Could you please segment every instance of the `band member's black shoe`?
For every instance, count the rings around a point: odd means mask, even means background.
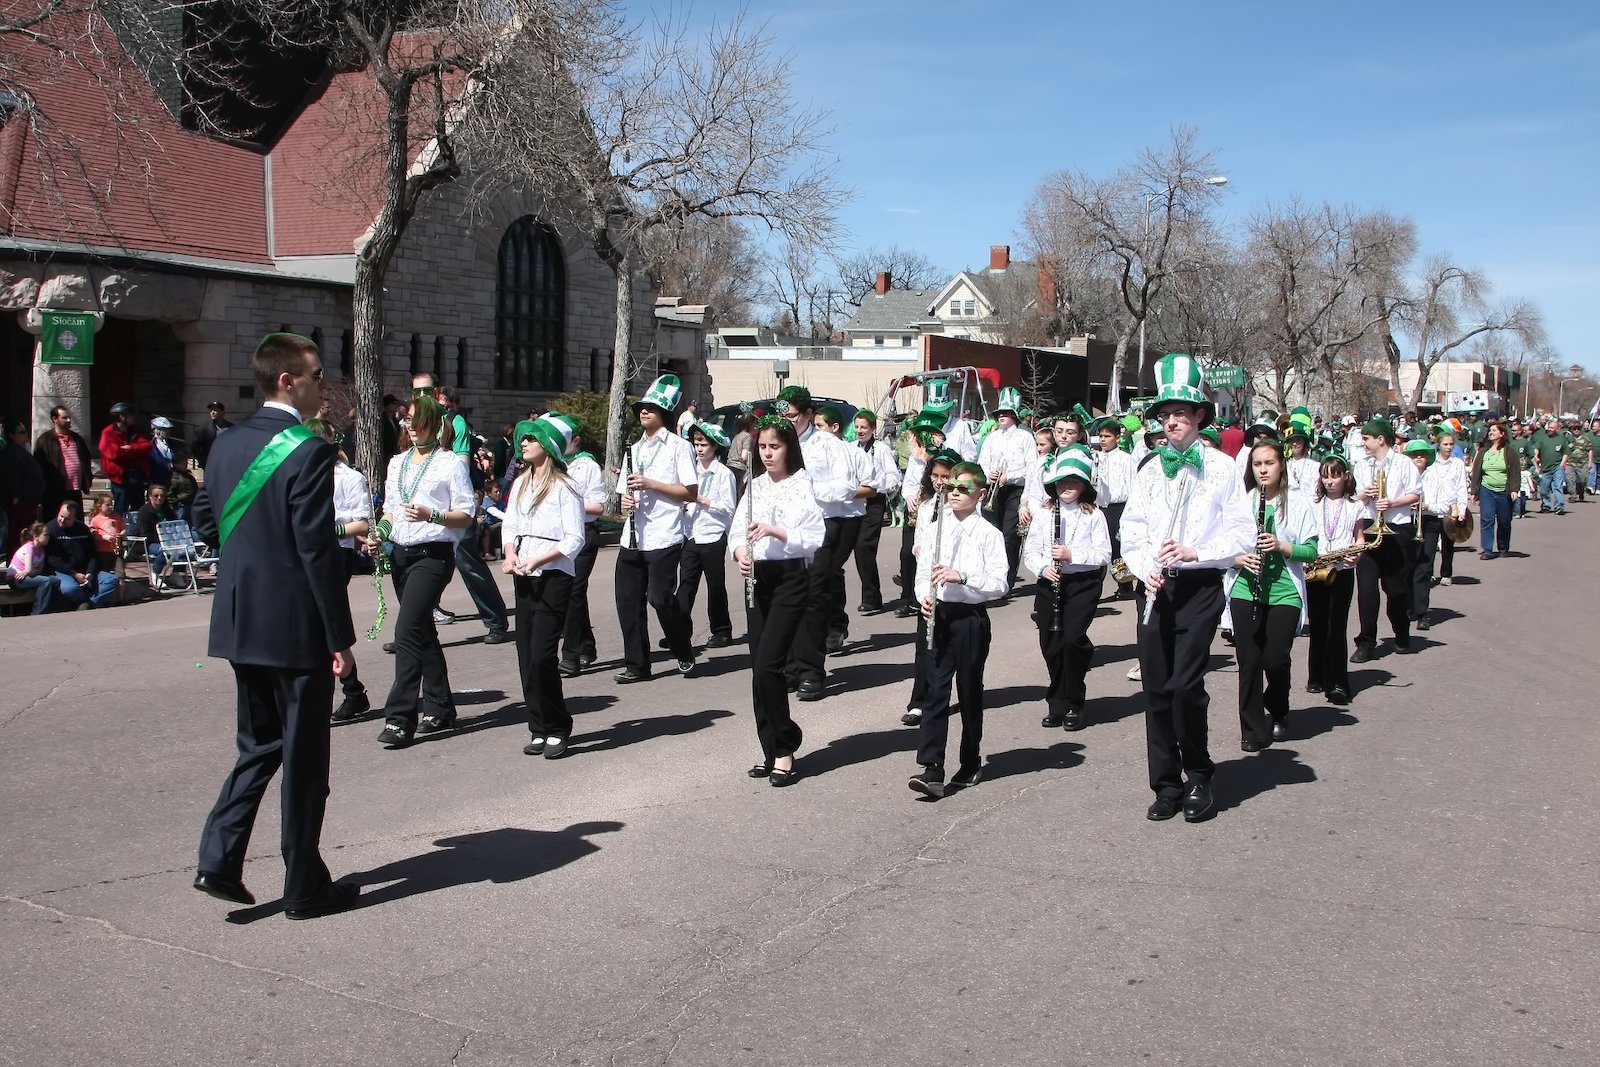
[[[681,676],[688,677],[692,672],[696,664],[695,659],[690,658],[676,660],[677,669]]]
[[[487,645],[492,645],[506,643],[512,640],[512,635],[507,629],[491,629],[487,633],[484,639],[483,643]]]
[[[770,771],[768,777],[769,786],[776,788],[782,788],[793,784],[800,777],[797,765],[791,764],[790,768],[786,770],[773,767]]]
[[[580,670],[584,670],[593,665],[596,661],[596,656],[593,654],[579,654],[577,661]]]
[[[648,680],[651,676],[632,667],[628,667],[613,677],[616,684],[630,684]]]
[[[880,613],[885,609],[882,603],[875,604],[860,604],[857,609],[858,613],[864,615],[874,615]]]
[[[1195,782],[1190,785],[1183,799],[1183,816],[1186,822],[1194,823],[1206,820],[1214,814],[1214,800],[1209,782]]]
[[[546,741],[543,754],[544,758],[548,760],[562,758],[569,753],[568,739],[564,737],[548,737]]]
[[[721,648],[730,646],[733,643],[730,635],[712,635],[707,643],[706,647],[713,649]]]
[[[1087,724],[1084,711],[1081,707],[1069,706],[1063,717],[1063,730],[1073,732],[1084,729]]]
[[[1160,794],[1147,810],[1147,818],[1151,821],[1166,821],[1177,815],[1180,809],[1180,798],[1174,795]]]
[[[825,692],[825,687],[822,682],[814,680],[807,680],[800,683],[797,691],[799,700],[803,702],[809,702],[823,699]]]
[[[255,905],[256,899],[244,885],[242,881],[200,871],[194,879],[193,888],[220,900],[246,906]]]
[[[396,654],[396,643],[392,641],[383,643],[382,650],[386,653],[392,655]]]
[[[447,714],[425,714],[420,717],[416,733],[423,734],[430,734],[440,732],[454,727],[456,720],[456,715],[452,712]]]
[[[946,793],[975,786],[981,782],[982,778],[981,766],[976,767],[961,767],[950,780],[946,788]]]
[[[747,771],[747,776],[754,779],[759,779],[768,777],[772,772],[772,766],[769,762],[751,766]]]
[[[348,695],[343,699],[340,705],[332,714],[332,721],[338,723],[347,722],[361,717],[369,713],[371,709],[370,697],[366,691],[362,691]]]
[[[1274,742],[1281,742],[1288,740],[1287,724],[1286,719],[1274,717],[1272,721],[1272,738]]]
[[[571,678],[576,677],[581,673],[581,669],[576,662],[567,660],[562,660],[558,662],[558,672],[564,678]]]
[[[1308,681],[1305,688],[1305,692],[1313,694],[1324,692],[1324,684],[1320,681]]]
[[[391,724],[385,726],[378,737],[378,742],[387,749],[399,749],[409,746],[412,742],[412,733],[408,730]]]
[[[800,686],[800,682],[798,678],[794,676],[786,675],[786,689],[788,693],[793,694],[799,691]]]
[[[835,654],[842,650],[847,640],[847,635],[843,633],[839,633],[835,632],[828,635],[825,646],[827,654]]]
[[[1395,640],[1395,647],[1397,652],[1403,654],[1409,654],[1412,650],[1412,645],[1409,637],[1403,639],[1397,637]]]
[[[909,618],[915,616],[917,612],[916,608],[913,604],[905,603],[895,609],[894,614],[895,618]]]
[[[1414,629],[1418,631],[1429,631],[1432,627],[1427,617],[1414,621]]]
[[[1271,742],[1262,742],[1252,739],[1242,739],[1240,746],[1241,750],[1248,753],[1253,753],[1258,752],[1270,747]]]
[[[658,648],[664,650],[669,649],[671,646],[670,639],[663,637],[658,640],[657,645]]]
[[[1358,645],[1354,651],[1350,658],[1350,662],[1358,664],[1367,662],[1371,659],[1372,651],[1370,647],[1365,645]]]
[[[542,736],[532,737],[522,750],[523,754],[533,756],[542,755],[545,751],[545,738]]]
[[[340,882],[332,884],[325,895],[285,909],[284,915],[290,920],[304,920],[329,915],[348,910],[356,904],[360,893],[360,886],[351,883]]]
[[[921,772],[908,780],[908,787],[913,791],[936,800],[945,797],[944,773],[941,767],[924,767]]]
[[[920,725],[922,714],[922,710],[913,708],[906,711],[901,717],[902,725],[915,727]]]
[[[1336,686],[1329,690],[1327,695],[1329,703],[1340,706],[1348,705],[1351,701],[1352,697],[1350,691],[1344,687]]]
[[[1052,713],[1047,713],[1041,720],[1040,726],[1047,729],[1053,729],[1060,728],[1063,724],[1063,716]]]

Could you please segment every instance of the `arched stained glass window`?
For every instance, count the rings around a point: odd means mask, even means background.
[[[560,391],[563,387],[565,350],[564,346],[565,274],[560,244],[550,228],[529,215],[511,224],[502,239],[498,253],[496,388],[513,390]]]

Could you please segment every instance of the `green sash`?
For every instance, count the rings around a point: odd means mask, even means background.
[[[282,430],[272,438],[250,464],[223,506],[219,519],[219,552],[226,543],[236,525],[257,497],[269,479],[289,456],[302,444],[317,436],[302,424],[297,423]]]

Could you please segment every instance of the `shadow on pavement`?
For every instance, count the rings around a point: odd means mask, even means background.
[[[1046,687],[1042,685],[1024,685],[985,689],[983,702],[985,711],[989,712],[1024,704],[1037,704],[1042,706],[1046,695]]]
[[[612,750],[662,737],[690,734],[711,726],[716,720],[734,716],[731,711],[720,709],[710,709],[692,713],[656,716],[647,718],[625,719],[608,728],[570,737],[571,754],[579,755]]]
[[[1312,767],[1299,762],[1296,751],[1275,746],[1264,751],[1217,765],[1213,787],[1217,812],[1226,811],[1281,786],[1312,783],[1318,779]]]
[[[868,663],[847,665],[828,670],[827,690],[832,695],[909,681],[912,675],[912,665],[909,661],[888,663]]]
[[[453,694],[454,699],[457,706],[493,703],[504,700],[506,695],[502,690],[495,689],[493,690],[481,690],[466,692],[458,692]]]
[[[1084,762],[1084,745],[1072,742],[1060,741],[1045,748],[1020,748],[991,754],[987,757],[984,767],[984,776],[987,781],[1018,775],[1076,767]]]
[[[1138,648],[1136,643],[1111,645],[1098,645],[1092,661],[1092,665],[1107,665],[1137,659]]]
[[[1428,621],[1433,625],[1465,618],[1464,613],[1448,608],[1432,605],[1428,613]]]
[[[1114,722],[1143,713],[1145,706],[1145,698],[1141,689],[1132,694],[1123,696],[1106,698],[1092,698],[1085,704],[1085,713],[1088,725]]]
[[[800,753],[796,762],[803,775],[799,783],[804,784],[806,778],[818,776],[853,765],[870,762],[892,755],[911,752],[917,748],[920,733],[916,728],[903,726],[895,729],[862,733],[835,739],[822,749]]]
[[[1393,681],[1394,676],[1391,672],[1378,668],[1368,668],[1349,672],[1349,679],[1352,696],[1358,696],[1362,692],[1370,688],[1386,686]]]
[[[1338,727],[1357,724],[1359,720],[1345,709],[1335,705],[1326,705],[1292,711],[1286,723],[1291,740],[1309,739],[1329,732]]]

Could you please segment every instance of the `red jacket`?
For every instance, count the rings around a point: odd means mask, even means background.
[[[102,469],[109,480],[120,485],[123,480],[125,470],[130,469],[147,479],[149,475],[149,458],[153,445],[151,439],[145,436],[121,431],[113,422],[104,428],[99,440],[99,448]]]
[[[1219,438],[1219,446],[1221,451],[1230,457],[1235,457],[1243,446],[1245,436],[1243,430],[1236,426],[1230,426],[1220,431]]]

